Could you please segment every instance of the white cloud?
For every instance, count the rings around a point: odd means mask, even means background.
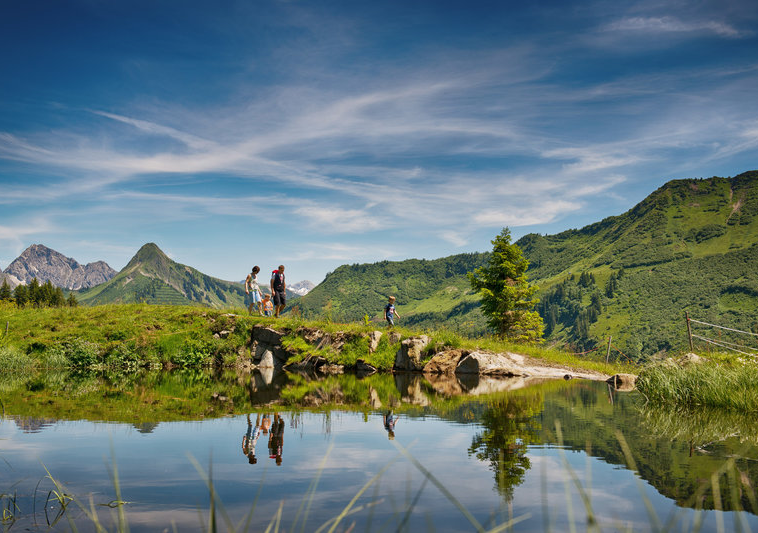
[[[729,24],[710,20],[704,21],[685,21],[669,16],[661,17],[629,17],[613,22],[606,27],[607,31],[623,31],[653,33],[710,33],[729,38],[739,38],[744,37],[746,33],[738,30]]]

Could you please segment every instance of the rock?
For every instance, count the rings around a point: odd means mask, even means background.
[[[613,376],[606,381],[613,386],[616,390],[623,391],[629,391],[634,389],[637,377],[635,374],[629,374],[621,373]]]
[[[272,351],[268,349],[266,349],[260,354],[260,358],[256,353],[255,361],[258,368],[264,369],[269,368],[273,369],[276,366],[274,357]]]
[[[390,344],[390,345],[398,343],[401,339],[402,335],[398,332],[393,331],[388,334],[388,340]]]
[[[224,339],[228,338],[229,336],[232,332],[228,330],[222,330],[217,334],[213,337],[217,337],[215,336],[218,335],[219,338]]]
[[[380,341],[383,334],[381,331],[376,330],[369,333],[369,353],[374,353],[378,347]]]
[[[285,334],[285,333],[277,331],[271,328],[258,324],[253,326],[252,333],[252,340],[255,341],[272,346],[277,346],[281,344],[281,339]]]
[[[424,374],[453,374],[458,364],[462,358],[469,354],[469,352],[465,350],[455,349],[441,352],[436,354],[432,358],[423,368]]]
[[[514,376],[523,376],[530,375],[523,369],[524,357],[519,355],[510,353],[501,354],[474,351],[462,358],[455,369],[455,373],[487,375]]]
[[[361,375],[369,375],[373,374],[377,372],[377,368],[367,363],[360,359],[358,359],[355,366],[356,368],[356,372]]]
[[[332,333],[325,333],[323,337],[316,347],[318,349],[322,349],[329,347],[336,351],[340,351],[344,345],[350,340],[351,336],[350,334],[343,332],[336,332]]]
[[[401,348],[397,352],[394,365],[392,370],[420,371],[424,368],[421,362],[422,354],[423,350],[431,339],[427,335],[422,335],[417,337],[412,337],[401,342]]]
[[[297,334],[310,344],[317,345],[323,338],[325,334],[323,331],[317,328],[311,328],[302,326],[297,329]]]

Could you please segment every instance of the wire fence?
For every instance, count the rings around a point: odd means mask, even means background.
[[[687,328],[689,340],[690,348],[694,352],[694,347],[693,338],[702,341],[708,345],[739,353],[747,356],[758,357],[758,348],[747,343],[744,336],[758,344],[758,334],[751,332],[705,322],[691,318],[687,312],[686,314]],[[708,337],[704,333],[700,334],[693,332],[692,324],[712,329],[706,331],[712,331],[711,335],[717,335],[718,338]],[[731,335],[727,338],[722,338],[726,335]]]

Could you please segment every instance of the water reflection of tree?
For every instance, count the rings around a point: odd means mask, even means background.
[[[542,410],[542,395],[518,396],[506,395],[491,403],[483,413],[480,421],[484,429],[473,438],[469,453],[475,455],[480,461],[489,461],[495,476],[496,486],[499,492],[509,501],[512,497],[514,487],[519,485],[523,480],[527,471],[532,466],[526,452],[528,445],[539,442],[540,421],[534,417]]]

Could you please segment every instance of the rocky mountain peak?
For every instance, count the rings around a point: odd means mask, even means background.
[[[34,244],[29,247],[4,270],[6,277],[15,279],[20,283],[27,284],[35,277],[41,284],[49,280],[54,286],[74,290],[91,287],[106,282],[118,273],[104,262],[99,261],[85,265],[81,265],[75,260],[45,246],[40,244]]]

